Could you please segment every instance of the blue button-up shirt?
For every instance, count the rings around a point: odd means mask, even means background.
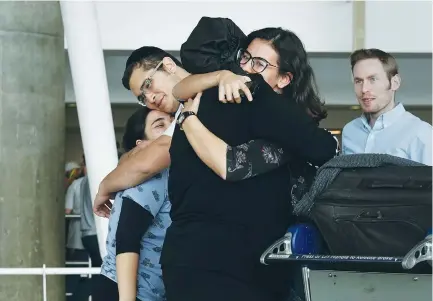
[[[432,144],[433,130],[432,126],[405,110],[403,104],[398,104],[395,108],[388,112],[383,114],[378,118],[373,127],[370,126],[367,118],[363,115],[347,124],[343,129],[342,136],[342,154],[376,153],[393,155],[399,157],[408,159],[428,165],[432,166]]]

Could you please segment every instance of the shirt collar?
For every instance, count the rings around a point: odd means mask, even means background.
[[[397,103],[397,105],[391,110],[381,115],[377,120],[374,126],[375,129],[383,129],[391,125],[398,120],[399,120],[400,116],[406,111],[404,107],[401,103]],[[368,120],[365,114],[362,114],[361,119],[363,123],[364,127],[371,130]]]

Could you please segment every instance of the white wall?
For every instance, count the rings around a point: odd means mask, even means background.
[[[365,46],[368,48],[378,48],[390,52],[419,52],[432,53],[432,1],[423,1],[366,1]]]
[[[125,1],[95,2],[103,50],[132,50],[144,45],[153,45],[168,50],[178,50],[201,16],[228,17],[234,20],[245,33],[268,26],[281,26],[292,30],[300,36],[309,52],[352,52],[354,1],[292,1],[218,1],[154,1],[143,0],[133,2]],[[432,1],[376,1],[370,0],[365,2],[365,30],[361,30],[365,35],[366,46],[380,48],[390,52],[425,53],[432,52]]]
[[[310,55],[312,67],[315,72],[320,91],[329,105],[352,105],[356,104],[353,91],[353,85],[351,81],[351,76],[350,67],[348,59],[349,54],[316,54]],[[397,60],[403,80],[402,86],[398,94],[398,99],[404,103],[410,105],[431,105],[432,101],[432,60],[431,55],[425,55],[415,54],[411,55],[406,54],[402,55],[396,55]],[[136,100],[129,91],[125,90],[121,83],[125,63],[128,56],[129,52],[105,52],[106,70],[111,103],[134,103]],[[75,98],[72,85],[70,70],[68,65],[66,80],[66,102],[71,103],[75,102]],[[176,56],[179,53],[173,52]]]
[[[95,1],[103,48],[107,50],[130,50],[138,48],[144,45],[152,45],[168,50],[178,50],[202,16],[231,18],[246,33],[265,27],[274,26],[281,26],[292,30],[297,33],[304,42],[308,51],[319,52],[335,52],[350,51],[352,44],[352,1],[278,1],[259,1],[255,2],[247,1],[228,2],[210,1],[169,2],[165,1],[109,2]]]

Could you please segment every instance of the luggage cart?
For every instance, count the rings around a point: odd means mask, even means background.
[[[284,237],[272,244],[262,255],[260,259],[261,263],[266,265],[288,263],[302,264],[302,273],[305,301],[407,301],[411,300],[422,301],[432,301],[432,294],[431,262],[432,258],[432,236],[430,231],[425,239],[412,248],[404,257],[360,256],[345,256],[319,255],[318,251],[319,237],[318,231],[310,225],[303,224],[291,228]],[[396,273],[383,272],[383,267],[392,267],[392,270],[402,270]],[[423,273],[414,272],[414,268],[424,265]],[[364,266],[369,266],[370,270],[376,267],[377,271],[362,271]],[[351,269],[343,268],[348,265]]]

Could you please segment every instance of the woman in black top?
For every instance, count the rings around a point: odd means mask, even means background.
[[[274,40],[273,48],[284,58],[280,64],[279,77],[271,79],[274,90],[286,97],[290,101],[295,101],[317,124],[327,116],[327,111],[318,93],[313,71],[308,63],[298,70],[293,80],[292,64],[300,64],[300,60],[306,60],[306,53],[301,44],[298,48],[300,56],[298,60],[292,57],[292,61],[288,60],[293,49],[286,46],[291,42],[288,34],[281,29],[271,28],[260,30],[250,34],[247,38],[236,25],[229,19],[203,17],[181,48],[181,55],[184,66],[196,73],[202,73],[215,70],[229,69],[239,73],[239,65],[249,73],[266,73],[268,68],[275,69],[265,58],[253,58],[247,49],[238,50],[235,45],[250,44],[253,40],[271,41],[280,34],[280,39]],[[196,152],[205,163],[224,179],[231,181],[237,181],[250,178],[287,164],[293,176],[289,185],[292,192],[292,202],[296,203],[309,187],[314,178],[317,167],[306,160],[288,152],[276,144],[262,139],[255,139],[236,146],[230,146],[211,133],[206,136],[199,132],[190,131],[192,135],[200,137],[202,147],[195,147]],[[198,92],[210,87],[208,78],[213,75],[209,74],[205,78],[201,75],[189,77],[174,88],[174,95],[180,99],[187,99],[194,96]],[[219,76],[232,77],[233,82],[228,83],[230,91],[227,96],[220,94],[220,101],[234,102],[240,95],[234,87],[238,86],[247,93],[251,92],[243,85],[245,81],[249,81],[248,77],[237,76],[224,70],[227,74]],[[191,102],[185,105],[184,111],[197,110],[198,105]],[[290,76],[290,84],[284,86],[284,76],[284,72]],[[212,154],[203,150],[205,145],[212,146]],[[293,39],[300,41],[294,34]],[[231,60],[229,53],[235,58]],[[228,84],[223,82],[220,87]],[[265,75],[268,80],[270,75]]]
[[[172,162],[169,181],[169,191],[172,204],[172,226],[168,229],[161,260],[168,301],[183,300],[285,300],[289,291],[290,269],[273,266],[259,265],[259,256],[270,244],[283,235],[294,219],[291,213],[290,193],[286,187],[290,177],[289,169],[281,167],[267,173],[235,184],[223,180],[206,166],[218,173],[226,168],[227,164],[219,164],[224,167],[220,170],[211,157],[227,152],[227,145],[238,145],[256,138],[260,138],[280,144],[284,150],[300,159],[315,165],[322,165],[336,154],[337,143],[330,133],[317,127],[317,122],[305,114],[306,106],[316,115],[320,115],[321,111],[311,110],[316,102],[320,102],[314,90],[313,74],[301,42],[293,33],[277,28],[259,30],[249,35],[247,52],[252,56],[241,66],[249,73],[261,73],[250,78],[257,84],[252,102],[243,101],[240,105],[230,106],[217,102],[214,98],[239,98],[236,87],[248,93],[243,85],[247,78],[226,71],[187,77],[175,90],[174,94],[180,98],[185,98],[198,91],[217,86],[203,93],[198,117],[193,114],[188,114],[174,134],[170,151]],[[198,110],[198,100],[187,103],[186,110]],[[209,140],[201,138],[209,135],[214,138]]]

